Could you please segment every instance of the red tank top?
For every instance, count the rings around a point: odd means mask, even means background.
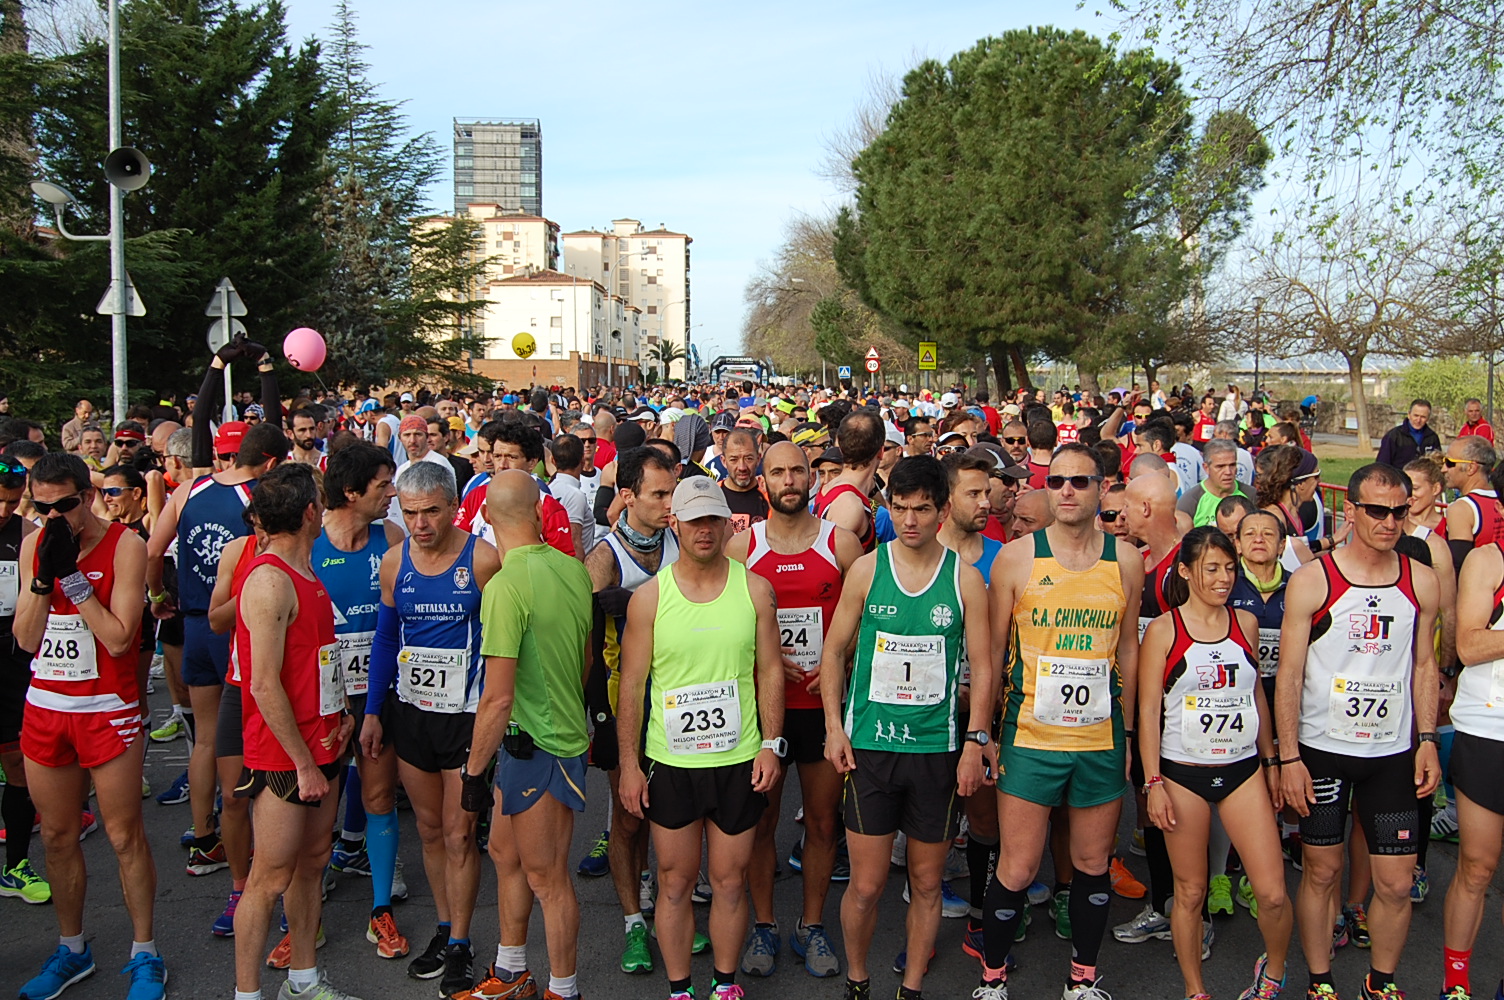
[[[793,650],[793,657],[806,670],[817,668],[823,649],[823,641],[841,594],[842,578],[836,554],[836,524],[822,519],[819,535],[809,549],[793,555],[772,552],[766,538],[767,521],[753,524],[747,564],[749,570],[765,578],[772,584],[777,602],[781,644]],[[786,683],[785,704],[786,709],[819,709],[822,705],[820,695],[805,691],[806,682]]]
[[[815,514],[823,519],[831,504],[839,497],[848,493],[856,496],[866,509],[868,516],[866,528],[859,537],[864,554],[872,552],[876,545],[875,517],[869,500],[859,489],[848,483],[836,484],[817,498],[815,504]]]
[[[28,703],[63,712],[107,712],[137,706],[140,698],[137,671],[137,640],[133,638],[124,654],[114,657],[92,633],[74,604],[64,596],[61,586],[56,586],[51,597],[46,631],[32,664],[33,676],[27,696]],[[113,593],[115,553],[120,540],[130,529],[119,522],[111,523],[96,546],[78,560],[78,566],[92,584],[95,597],[107,608]],[[33,572],[38,564],[34,555]]]
[[[232,571],[232,600],[238,601],[244,581],[257,557],[257,541],[254,535],[247,536],[247,543],[242,550]],[[239,656],[239,642],[232,640],[226,682],[238,688],[241,684],[241,670]],[[236,636],[238,637],[238,615]]]
[[[1501,532],[1501,518],[1497,503],[1497,495],[1491,490],[1477,490],[1464,495],[1460,499],[1468,502],[1474,513],[1473,548],[1482,547],[1504,538],[1504,532]],[[1445,523],[1440,528],[1445,540]]]
[[[322,659],[330,662],[321,671],[321,650],[336,647],[332,601],[318,579],[308,580],[277,556],[269,553],[254,558],[245,575],[266,564],[288,575],[296,589],[297,613],[287,627],[280,679],[289,701],[301,735],[319,765],[335,762],[342,747],[332,745],[331,735],[337,730],[344,705],[343,681],[338,672],[338,656],[323,654]],[[242,674],[245,766],[259,770],[292,771],[296,766],[265,721],[251,691],[253,663],[250,633],[242,620],[237,620],[235,641]],[[321,687],[337,693],[338,706],[332,711],[323,711]],[[321,675],[333,669],[332,679]]]

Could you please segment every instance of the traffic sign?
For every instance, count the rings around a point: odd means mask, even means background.
[[[876,361],[880,360],[880,355],[876,348],[872,346],[865,356],[868,361]]]
[[[865,368],[868,373],[877,373],[880,368],[880,358],[869,356],[865,361]]]
[[[124,277],[125,290],[124,315],[138,317],[146,315],[146,310],[128,273]],[[96,313],[102,315],[111,315],[115,314],[118,293],[116,284],[113,280],[96,307]]]
[[[226,304],[222,296],[223,292],[228,292],[228,298],[227,309],[229,316],[236,317],[247,315],[247,308],[229,278],[225,277],[220,280],[205,310],[205,315],[213,317],[222,316],[226,310]]]
[[[920,342],[918,346],[918,370],[937,370],[937,346],[935,342]]]
[[[838,380],[850,380],[852,377],[852,367],[848,365],[838,366]]]
[[[247,335],[247,328],[240,320],[232,318],[229,322],[229,329],[227,333],[225,321],[221,319],[217,320],[212,324],[207,336],[208,346],[212,352],[216,352],[221,348],[227,345],[234,336],[241,335]]]

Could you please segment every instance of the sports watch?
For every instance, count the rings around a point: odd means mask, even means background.
[[[974,743],[980,747],[986,747],[991,741],[989,733],[985,730],[976,730],[974,731],[967,731],[964,737],[965,742]]]
[[[762,741],[761,748],[771,750],[780,758],[784,758],[787,753],[788,745],[787,740],[781,736],[774,739]]]

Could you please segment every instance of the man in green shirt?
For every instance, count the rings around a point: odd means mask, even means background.
[[[482,616],[486,676],[478,705],[469,759],[461,774],[463,808],[476,813],[492,798],[484,773],[501,746],[495,783],[500,795],[494,806],[489,850],[497,871],[501,943],[490,975],[472,994],[483,997],[537,996],[525,952],[532,897],[537,897],[543,910],[550,967],[548,998],[577,999],[576,973],[579,909],[568,867],[575,812],[584,811],[587,738],[583,679],[589,666],[588,639],[592,619],[590,577],[583,564],[542,543],[542,498],[535,480],[523,471],[498,472],[488,486],[485,510],[504,564],[483,590]]]
[[[1236,478],[1238,457],[1236,444],[1228,439],[1214,438],[1204,443],[1203,460],[1206,476],[1202,482],[1183,493],[1176,508],[1192,517],[1194,528],[1215,524],[1217,507],[1224,498],[1233,495],[1246,495]]]

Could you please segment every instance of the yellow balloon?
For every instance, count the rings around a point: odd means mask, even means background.
[[[536,350],[536,340],[530,333],[522,332],[513,337],[512,346],[514,352],[520,359],[528,359]]]

